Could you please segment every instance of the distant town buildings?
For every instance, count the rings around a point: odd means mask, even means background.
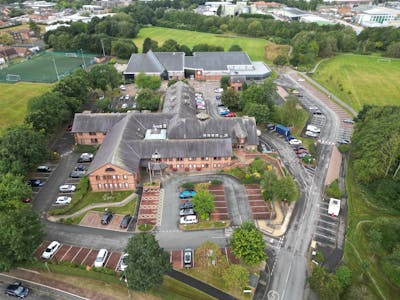
[[[368,27],[374,27],[389,26],[400,27],[400,9],[389,8],[385,7],[374,7],[374,8],[366,10],[362,12],[357,14],[357,21],[360,25]]]

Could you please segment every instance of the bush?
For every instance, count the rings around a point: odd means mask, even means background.
[[[194,183],[189,182],[185,182],[187,183],[182,184],[182,188],[187,189],[194,189]]]
[[[149,224],[140,224],[138,227],[139,230],[142,231],[151,231],[153,229],[153,225]]]
[[[220,180],[219,180],[213,179],[215,180],[211,180],[210,184],[213,185],[221,185],[224,183]]]
[[[96,272],[109,275],[115,275],[115,271],[114,270],[103,267],[95,267],[90,270],[93,270],[95,272]]]
[[[343,195],[343,191],[339,188],[338,180],[336,180],[332,182],[328,188],[327,187],[326,193],[329,197],[336,198],[340,199]]]

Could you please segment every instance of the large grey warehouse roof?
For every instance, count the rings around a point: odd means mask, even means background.
[[[246,52],[196,52],[191,56],[185,56],[185,68],[192,69],[217,70],[228,70],[228,66],[233,65],[252,65],[252,63]]]

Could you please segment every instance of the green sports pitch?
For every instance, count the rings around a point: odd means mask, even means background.
[[[4,67],[0,71],[0,82],[9,82],[9,83],[18,81],[35,82],[50,83],[62,78],[72,73],[76,69],[84,65],[87,66],[94,63],[94,55],[76,53],[54,52],[44,52],[24,61]]]

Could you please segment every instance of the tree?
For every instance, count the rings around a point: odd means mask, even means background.
[[[5,249],[0,257],[0,271],[6,271],[21,264],[32,260],[34,252],[43,240],[44,234],[43,227],[38,214],[29,206],[25,205],[12,211],[6,210],[0,210],[0,249]]]
[[[119,39],[112,42],[111,51],[111,55],[113,55],[123,59],[129,59],[132,54],[133,53],[137,53],[138,51],[137,47],[136,46],[131,40],[125,40]]]
[[[273,61],[274,64],[277,65],[281,65],[279,66],[286,65],[288,61],[286,56],[281,54],[277,56],[276,57]]]
[[[29,185],[27,185],[25,180],[23,176],[15,175],[9,173],[6,174],[0,174],[0,204],[9,201],[13,200],[20,201],[26,198],[30,198],[32,194],[32,191]]]
[[[238,93],[232,88],[228,88],[222,93],[221,100],[223,104],[233,110],[239,110],[240,108],[240,97]]]
[[[312,275],[308,279],[311,287],[314,291],[318,293],[321,299],[338,299],[341,292],[341,287],[338,280],[334,275],[329,273],[324,267],[318,266],[313,267]]]
[[[148,110],[155,111],[158,109],[160,101],[160,97],[151,90],[149,89],[143,89],[138,95],[136,102],[137,102],[139,111],[140,110]]]
[[[180,50],[180,46],[176,41],[172,39],[167,39],[160,48],[159,51],[166,52],[179,52]]]
[[[141,72],[140,74],[136,76],[135,80],[136,86],[142,89],[148,88],[146,89],[156,90],[160,88],[161,84],[161,79],[159,76],[147,75]]]
[[[158,51],[158,42],[148,37],[144,40],[142,48],[143,53],[147,53],[150,50],[154,51]]]
[[[240,265],[234,264],[232,264],[222,272],[222,277],[228,287],[235,288],[241,291],[247,284],[249,279],[249,273],[246,268],[245,268]]]
[[[247,89],[242,93],[242,101],[244,107],[247,103],[252,103],[265,104],[263,100],[264,96],[264,90],[262,86],[263,85],[254,84],[249,85]]]
[[[137,234],[130,238],[125,252],[129,254],[127,258],[127,267],[125,274],[127,280],[128,288],[134,289],[140,291],[147,291],[154,287],[161,285],[163,281],[163,275],[171,270],[170,255],[161,248],[153,235],[148,233],[144,233],[142,234]]]
[[[226,90],[229,85],[230,79],[230,77],[228,76],[222,76],[220,80],[220,84],[223,89]]]
[[[222,7],[223,6],[219,5],[216,12],[217,16],[221,16],[222,11]]]
[[[264,30],[262,25],[260,21],[256,20],[253,20],[248,26],[247,32],[250,36],[257,37],[261,36],[264,34]]]
[[[9,33],[5,32],[0,32],[0,44],[10,45],[14,43],[14,39],[13,38]]]
[[[49,158],[49,152],[46,138],[42,132],[36,131],[25,125],[14,126],[9,127],[0,141],[0,173],[4,173],[23,174],[34,167],[39,163]]]
[[[89,79],[93,88],[100,88],[102,91],[106,91],[109,87],[113,89],[117,87],[118,87],[119,84],[121,79],[121,76],[115,68],[114,66],[110,65],[95,65],[88,74]]]
[[[386,56],[396,58],[400,58],[400,42],[394,42],[389,45],[385,54]]]
[[[263,199],[266,201],[271,201],[275,198],[275,194],[274,194],[276,183],[278,180],[278,178],[275,171],[272,170],[264,172],[261,182],[262,191]]]
[[[282,178],[275,183],[274,190],[274,194],[275,200],[294,201],[298,199],[299,192],[296,184],[292,177],[288,175]]]
[[[352,279],[352,273],[350,269],[346,266],[344,265],[342,265],[335,271],[335,275],[338,281],[340,286],[341,286],[341,290],[345,290],[346,289],[351,285]]]
[[[211,212],[215,209],[215,205],[214,202],[215,198],[213,194],[211,194],[208,190],[204,189],[200,189],[202,190],[197,191],[195,196],[192,199],[193,205],[194,205],[196,209],[196,213],[197,213],[200,219],[205,220],[209,219],[209,216]]]
[[[230,245],[232,247],[232,251],[235,256],[240,259],[246,264],[251,266],[258,264],[267,259],[267,257],[264,251],[265,247],[262,234],[255,226],[251,221],[243,223],[239,228],[234,229]]]
[[[238,45],[236,44],[232,45],[228,50],[229,52],[242,51],[244,50]]]
[[[270,118],[270,110],[267,105],[255,103],[249,103],[245,104],[243,111],[244,114],[255,117],[257,123],[266,123]]]
[[[41,28],[31,19],[29,19],[29,29],[34,32],[36,36],[39,36],[41,31]]]
[[[298,105],[298,99],[295,97],[287,97],[285,102],[284,104],[280,109],[280,115],[281,119],[280,122],[287,125],[287,126],[291,127],[301,123],[307,113]]]

